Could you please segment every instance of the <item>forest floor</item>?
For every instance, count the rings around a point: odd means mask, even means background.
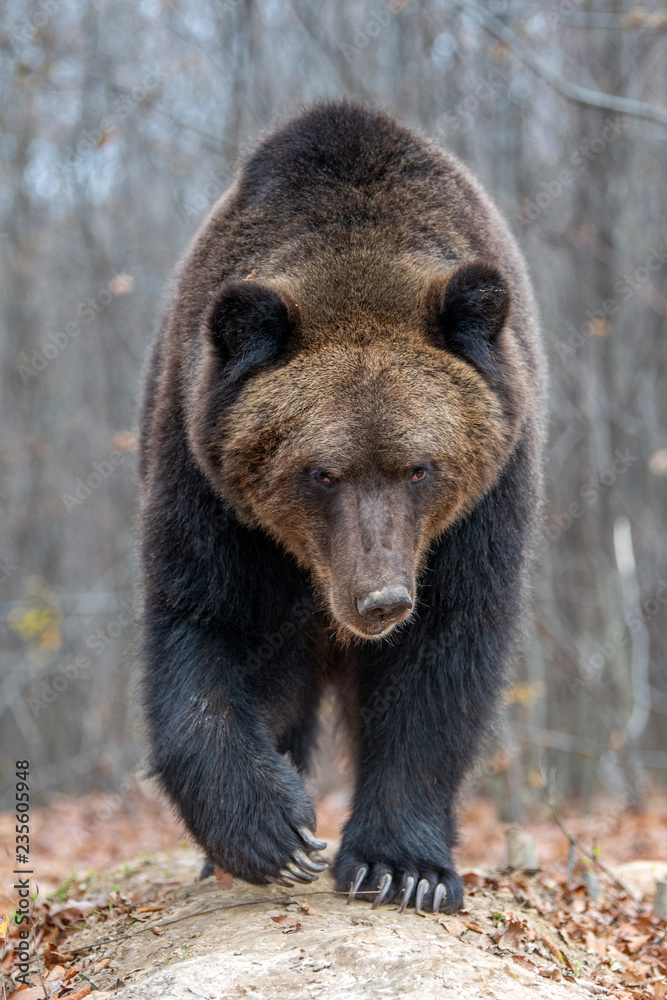
[[[549,814],[521,827],[535,837],[541,870],[531,873],[507,869],[506,830],[488,799],[472,799],[462,814],[462,837],[457,859],[466,884],[465,909],[455,916],[399,914],[394,904],[372,911],[367,903],[345,904],[327,875],[312,885],[292,890],[248,886],[223,876],[196,881],[202,859],[164,801],[144,786],[135,786],[125,797],[101,794],[59,799],[32,813],[32,888],[40,892],[34,904],[32,985],[15,991],[17,1000],[119,996],[123,1000],[181,997],[326,998],[412,996],[519,998],[605,995],[661,1000],[667,993],[667,923],[652,914],[655,879],[667,879],[667,798],[652,794],[643,813],[626,813],[609,801],[597,800],[586,817],[565,813],[567,829],[626,886],[627,892],[578,850],[572,858],[567,839]],[[346,798],[341,794],[328,796],[319,807],[318,835],[335,842],[345,816]],[[3,986],[7,996],[17,987],[16,949],[19,928],[10,922],[4,929]],[[13,885],[13,814],[0,815],[0,870],[5,886]],[[11,888],[0,899],[0,913],[13,914],[17,898]]]

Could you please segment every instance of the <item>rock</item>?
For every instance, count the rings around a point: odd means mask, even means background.
[[[444,915],[416,916],[413,910],[401,915],[393,904],[373,912],[367,902],[355,902],[348,906],[326,874],[318,882],[286,891],[278,886],[258,887],[235,882],[231,889],[221,893],[212,877],[202,884],[194,881],[202,861],[197,851],[181,851],[135,868],[132,877],[124,880],[123,891],[135,896],[149,885],[164,893],[166,910],[147,915],[151,923],[159,921],[160,935],[151,934],[148,924],[135,923],[124,932],[109,927],[110,941],[95,944],[101,931],[95,926],[82,931],[74,943],[94,961],[104,954],[114,955],[109,973],[117,1000],[229,1000],[246,996],[258,1000],[353,1000],[399,996],[404,1000],[422,1000],[427,997],[455,1000],[573,1000],[591,995],[590,986],[561,978],[561,970],[533,965],[525,958],[494,954],[465,937],[481,942],[487,936],[460,929],[498,908],[499,902],[481,891],[468,899],[469,912],[456,921]],[[104,878],[120,881],[120,873],[110,872]],[[444,924],[456,925],[452,934]],[[112,987],[100,980],[102,990]],[[545,961],[531,954],[533,962]]]

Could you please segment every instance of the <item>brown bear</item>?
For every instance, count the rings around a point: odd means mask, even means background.
[[[541,491],[544,367],[533,298],[523,258],[494,204],[459,161],[383,113],[347,102],[320,103],[269,132],[242,164],[234,181],[196,234],[173,286],[169,308],[150,355],[141,425],[144,692],[153,770],[212,864],[252,883],[310,881],[321,871],[313,805],[301,782],[316,736],[317,708],[324,688],[336,687],[352,741],[357,786],[335,865],[338,888],[369,901],[453,912],[462,905],[462,886],[454,865],[457,793],[488,735],[525,604],[526,567]]]

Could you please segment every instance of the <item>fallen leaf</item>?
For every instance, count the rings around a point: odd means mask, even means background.
[[[513,962],[522,967],[531,970],[536,970],[537,966],[527,958],[521,955],[512,955],[510,957]]]
[[[309,904],[307,900],[302,900],[299,905],[299,910],[308,915],[313,916],[318,915],[319,911]]]
[[[59,952],[54,944],[50,942],[43,947],[42,955],[46,968],[49,969],[54,965],[61,965],[66,966],[68,962],[72,960],[72,956],[67,957]]]
[[[231,889],[233,885],[233,876],[229,873],[220,868],[216,868],[214,871],[214,875],[219,889],[223,891],[227,891]]]
[[[489,936],[485,933],[481,933],[477,939],[473,943],[479,948],[485,950],[489,950],[494,947],[494,943]]]
[[[469,885],[473,885],[478,888],[482,888],[485,884],[485,878],[477,873],[473,872],[469,872],[462,875],[463,882]]]
[[[100,961],[96,963],[92,970],[93,974],[97,974],[99,972],[104,968],[108,967],[111,961],[110,958],[105,958]],[[155,928],[152,929],[155,930]]]
[[[95,904],[84,901],[67,900],[63,904],[50,907],[50,915],[52,918],[57,916],[61,921],[72,922],[77,921],[96,911],[98,908]]]
[[[168,908],[164,905],[156,905],[150,906],[140,907],[136,909],[135,913],[141,914],[144,913],[149,913],[161,911]]]
[[[301,924],[295,917],[290,914],[282,914],[276,917],[271,917],[271,920],[280,925],[283,930],[283,933],[291,933],[299,931],[301,928]]]
[[[646,943],[650,941],[653,935],[651,934],[644,935],[638,935],[628,940],[627,949],[630,954],[636,954]]]
[[[455,917],[442,917],[437,920],[447,930],[449,934],[456,938],[460,938],[467,928],[467,927],[465,922]]]
[[[512,949],[517,947],[523,939],[525,935],[525,930],[523,921],[516,919],[510,919],[505,930],[499,939],[497,943],[502,948]]]
[[[472,920],[465,920],[461,922],[463,923],[467,929],[474,931],[478,933],[485,933],[485,929],[478,923]]]
[[[655,1000],[662,1000],[666,997],[667,991],[667,985],[663,982],[656,982],[654,985],[654,994]]]
[[[91,993],[91,985],[86,985],[74,993],[68,995],[67,1000],[82,1000]]]

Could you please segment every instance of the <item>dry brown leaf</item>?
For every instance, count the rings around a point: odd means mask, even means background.
[[[531,970],[536,970],[537,966],[527,958],[522,955],[511,955],[510,957],[513,962],[518,965],[524,968]]]
[[[83,967],[81,964],[77,964],[68,967],[65,971],[64,976],[65,980],[68,981],[72,979],[82,971]]]
[[[152,906],[146,906],[137,908],[136,913],[140,914],[145,913],[149,913],[161,911],[167,909],[166,905],[156,905]]]
[[[480,888],[484,887],[486,880],[484,877],[477,873],[473,872],[463,873],[462,878],[465,884]]]
[[[662,1000],[666,997],[667,991],[667,987],[665,982],[656,982],[654,985],[654,996],[655,1000]]]
[[[319,914],[319,911],[315,908],[306,900],[302,900],[299,905],[299,910],[304,913],[310,916],[314,916]]]
[[[67,955],[60,953],[52,942],[48,942],[43,946],[42,955],[44,963],[47,969],[49,969],[58,964],[65,966],[72,960],[72,956],[67,957]]]
[[[456,938],[460,938],[462,934],[466,931],[467,927],[465,922],[455,917],[438,917],[438,923],[445,927],[449,934]]]
[[[61,979],[65,978],[65,969],[63,965],[58,964],[53,967],[49,972],[46,978],[46,981],[51,982],[55,980]]]
[[[538,973],[541,977],[554,980],[559,980],[562,978],[562,974],[561,970],[556,967],[552,967],[551,969],[544,969],[546,968],[539,969]]]
[[[98,962],[94,965],[92,970],[93,974],[97,974],[104,968],[110,965],[110,958],[104,958]]]
[[[494,943],[489,936],[485,933],[481,933],[477,939],[473,943],[479,948],[485,950],[489,950],[494,947]]]
[[[507,923],[505,930],[497,942],[500,947],[510,949],[516,948],[525,937],[525,929],[523,921],[513,918]]]
[[[485,929],[478,923],[472,920],[463,920],[462,922],[467,929],[474,931],[478,933],[485,933]]]
[[[627,940],[627,951],[631,954],[636,954],[646,943],[650,941],[653,935],[651,934],[647,934],[643,935],[638,935]]]
[[[91,993],[91,985],[86,985],[74,993],[68,995],[67,1000],[82,1000]]]
[[[291,933],[299,931],[301,928],[301,924],[292,914],[282,914],[276,917],[271,917],[271,920],[280,925],[284,933]]]
[[[223,891],[227,891],[231,889],[233,885],[233,876],[229,873],[220,868],[216,868],[214,871],[214,875],[219,889]]]
[[[61,904],[50,907],[49,914],[51,918],[58,917],[60,921],[71,922],[80,920],[94,912],[98,909],[96,904],[91,902],[72,900],[68,900]]]

